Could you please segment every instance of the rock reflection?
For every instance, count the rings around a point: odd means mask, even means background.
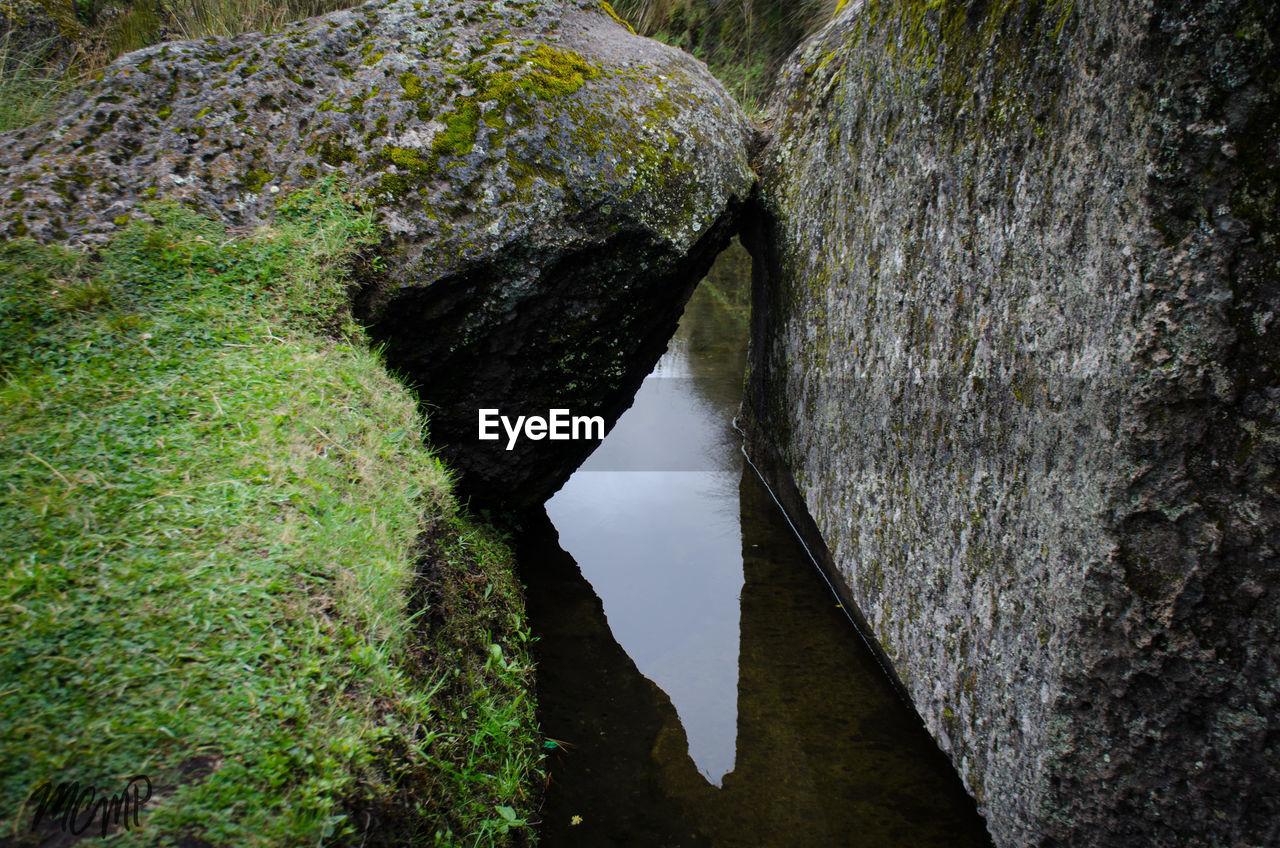
[[[518,541],[539,665],[540,718],[546,735],[562,743],[551,753],[541,844],[558,846],[789,846],[988,846],[982,821],[953,771],[911,709],[899,699],[758,478],[743,462],[729,423],[739,398],[746,349],[744,254],[729,254],[691,301],[656,386],[648,384],[601,448],[548,506],[555,525],[543,513],[528,518]],[[646,424],[629,437],[628,420]]]

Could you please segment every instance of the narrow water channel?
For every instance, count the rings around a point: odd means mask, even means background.
[[[744,461],[732,420],[740,399],[747,344],[750,258],[735,242],[695,292],[667,351],[607,439],[546,506],[546,514],[529,519],[518,542],[539,668],[540,721],[553,741],[540,837],[544,846],[675,848],[679,846],[822,848],[841,846],[988,846],[990,837],[959,780],[914,713],[897,695],[753,469]]]

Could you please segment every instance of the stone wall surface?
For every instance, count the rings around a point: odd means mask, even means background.
[[[429,411],[431,439],[462,477],[463,490],[478,498],[517,505],[539,503],[556,490],[596,443],[524,441],[508,452],[505,439],[478,441],[478,408],[495,408],[513,419],[558,408],[615,421],[666,345],[691,289],[729,239],[755,178],[747,163],[748,124],[740,109],[700,62],[675,49],[629,33],[601,3],[588,0],[375,0],[362,6],[286,26],[277,32],[160,45],[125,55],[38,125],[0,135],[0,236],[93,244],[142,213],[150,200],[175,199],[245,228],[270,218],[276,195],[338,173],[378,211],[389,238],[359,269],[358,315],[385,346],[390,364],[415,384]]]
[[[1272,846],[1280,844],[1280,500],[1277,496],[1280,395],[1280,63],[1275,2],[1128,0],[937,2],[854,0],[790,58],[770,109],[774,135],[760,158],[762,206],[752,239],[758,262],[747,409],[754,430],[777,446],[851,593],[933,735],[955,764],[1000,846]]]

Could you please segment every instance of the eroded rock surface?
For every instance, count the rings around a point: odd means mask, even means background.
[[[748,130],[741,112],[701,64],[677,50],[632,35],[597,3],[377,0],[364,6],[288,26],[277,33],[162,45],[124,56],[44,123],[0,136],[0,234],[92,244],[140,213],[149,199],[176,198],[244,227],[268,217],[274,194],[338,172],[377,207],[390,235],[382,250],[363,264],[357,309],[396,366],[417,384],[429,412],[432,440],[461,474],[465,490],[485,500],[533,503],[553,492],[593,444],[521,440],[515,451],[477,439],[477,408],[496,408],[513,418],[559,408],[614,420],[664,347],[692,286],[731,235],[736,211],[753,184],[744,146]]]
[[[760,172],[765,210],[754,240],[765,269],[757,289],[750,403],[756,427],[775,442],[853,595],[929,727],[977,797],[999,846],[1276,846],[1280,798],[1280,501],[1277,497],[1280,279],[1280,96],[1274,2],[925,3],[914,0],[851,0],[828,27],[793,56],[771,109],[777,130]]]

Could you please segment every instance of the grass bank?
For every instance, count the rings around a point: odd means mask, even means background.
[[[447,473],[424,447],[416,405],[346,318],[344,268],[351,254],[378,237],[370,218],[329,181],[282,202],[273,227],[238,236],[175,206],[153,206],[148,220],[135,220],[95,256],[17,241],[0,250],[0,582],[0,839],[29,829],[40,782],[74,781],[115,792],[133,775],[146,774],[155,788],[137,827],[121,833],[115,845],[506,844],[523,841],[531,802],[525,784],[538,768],[522,597],[506,545],[454,503]]]

